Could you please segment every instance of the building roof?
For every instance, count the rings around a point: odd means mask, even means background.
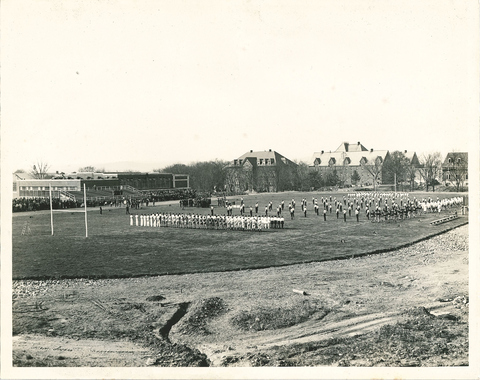
[[[276,152],[271,150],[267,151],[255,151],[255,152],[251,150],[251,151],[248,152],[237,158],[240,159],[244,159],[248,157],[257,158],[255,159],[264,158],[275,158],[275,156]]]
[[[443,162],[442,166],[450,166],[452,161],[460,159],[461,162],[467,164],[468,164],[468,152],[449,152],[445,158],[444,162]]]
[[[343,161],[348,158],[349,160],[348,165],[358,166],[362,164],[361,163],[362,158],[366,159],[367,164],[374,163],[377,157],[381,157],[383,161],[388,153],[388,150],[371,150],[369,151],[362,151],[344,152],[346,151],[325,152],[323,151],[314,153],[313,158],[313,165],[318,166],[325,167],[329,165],[332,159],[335,161],[331,164],[338,165],[343,165]]]
[[[337,152],[353,152],[368,151],[368,149],[359,142],[358,142],[355,144],[350,143],[346,142],[344,142],[334,151]]]
[[[260,166],[274,166],[278,164],[293,165],[297,165],[296,163],[290,160],[281,154],[270,149],[267,151],[256,151],[250,150],[231,162],[231,164],[227,167],[236,167],[245,165],[248,161],[253,167]]]
[[[414,165],[415,166],[420,166],[420,163],[416,154],[416,152],[413,152],[405,151],[403,152],[405,156],[410,162],[410,164]]]

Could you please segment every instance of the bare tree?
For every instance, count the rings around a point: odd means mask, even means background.
[[[407,181],[410,185],[410,190],[413,191],[415,186],[415,182],[416,174],[418,170],[418,167],[412,164],[410,164],[405,167],[405,177]]]
[[[50,167],[50,165],[42,161],[37,161],[37,163],[33,165],[31,170],[29,173],[33,178],[38,179],[42,179],[46,178],[48,170]]]
[[[436,152],[432,153],[423,155],[421,161],[421,166],[419,172],[426,184],[426,190],[427,192],[430,185],[432,188],[433,192],[435,192],[435,186],[439,177],[441,173],[442,159],[440,152]]]
[[[374,187],[375,192],[378,180],[382,172],[383,162],[384,161],[380,158],[382,157],[377,157],[373,162],[369,162],[366,158],[362,158],[360,162],[363,169],[372,176]]]
[[[93,166],[84,166],[86,167],[82,167],[78,169],[78,172],[94,172],[98,170]]]

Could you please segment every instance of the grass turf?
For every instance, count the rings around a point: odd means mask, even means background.
[[[289,193],[271,194],[244,196],[247,211],[259,201],[259,214],[264,212],[265,205],[272,200],[274,208],[285,199],[285,229],[260,232],[143,227],[130,226],[124,208],[106,208],[101,215],[97,209],[88,211],[89,238],[85,238],[84,213],[65,210],[54,212],[54,237],[50,233],[50,212],[13,214],[13,243],[12,262],[14,279],[72,278],[76,277],[107,278],[234,270],[285,265],[297,263],[328,260],[355,256],[393,249],[445,231],[468,222],[467,217],[462,216],[458,219],[439,225],[431,225],[430,222],[454,211],[450,208],[439,215],[434,213],[395,223],[373,223],[367,220],[363,209],[358,224],[353,215],[344,222],[342,218],[336,219],[335,213],[329,214],[326,222],[314,214],[311,198],[316,197],[319,201],[322,196],[342,198],[344,193]],[[209,213],[210,209],[187,208],[183,210],[177,205],[158,205],[131,211],[133,213],[174,212],[188,213],[192,212]],[[288,204],[293,197],[296,201],[296,215],[293,221],[288,214]],[[454,197],[454,193],[438,194],[413,193],[411,197],[421,198],[425,196]],[[307,218],[301,213],[300,202],[302,198],[309,200]],[[31,234],[22,235],[22,229],[27,221]],[[224,208],[216,208],[216,214],[225,214]],[[240,196],[234,202],[239,205]],[[234,209],[234,214],[239,214],[238,209]]]

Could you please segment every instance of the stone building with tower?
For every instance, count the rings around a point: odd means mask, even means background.
[[[323,178],[335,178],[337,183],[344,186],[358,185],[359,186],[376,186],[382,184],[385,176],[384,168],[385,162],[391,159],[389,150],[381,150],[367,149],[364,145],[359,142],[355,144],[344,142],[335,150],[315,152],[312,159],[313,163],[310,168],[319,171]],[[403,151],[405,157],[409,160],[412,167],[419,167],[419,161],[415,152],[411,152]]]

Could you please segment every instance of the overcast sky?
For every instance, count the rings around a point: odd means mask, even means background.
[[[315,151],[336,149],[342,141],[360,142],[368,148],[425,152],[466,151],[477,145],[478,115],[478,53],[477,6],[474,1],[279,1],[179,1],[95,1],[91,0],[45,1],[5,0],[2,4],[2,154],[8,158],[12,169],[28,169],[37,161],[47,162],[53,170],[75,170],[82,166],[124,161],[148,164],[153,170],[170,164],[219,159],[230,160],[250,150],[275,150],[293,160],[309,160]]]

